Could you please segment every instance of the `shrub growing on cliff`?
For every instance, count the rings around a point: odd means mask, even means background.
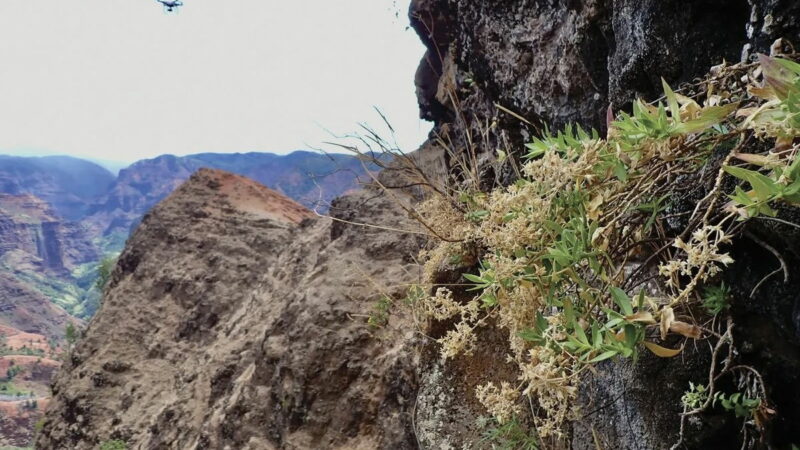
[[[8,368],[6,374],[5,381],[12,381],[16,375],[17,375],[23,371],[23,370],[22,366],[14,365],[12,360],[12,365]]]
[[[758,215],[775,216],[774,203],[800,204],[800,146],[793,143],[800,134],[800,64],[763,56],[759,65],[721,66],[705,81],[694,98],[677,94],[664,82],[664,101],[653,104],[635,101],[632,114],[622,113],[610,120],[607,138],[574,127],[533,139],[519,178],[514,184],[482,193],[472,184],[455,195],[435,195],[420,208],[419,215],[442,243],[426,252],[429,295],[418,307],[432,320],[452,320],[455,325],[439,340],[443,360],[473,352],[480,327],[497,326],[507,331],[511,358],[519,368],[519,386],[487,384],[478,388],[477,397],[501,424],[509,423],[519,411],[521,395],[538,405],[534,418],[539,437],[556,440],[563,438],[566,423],[580,416],[574,405],[580,376],[601,361],[616,357],[634,358],[645,349],[661,357],[676,357],[691,340],[710,339],[715,357],[731,341],[731,319],[708,322],[698,320],[696,307],[704,305],[711,316],[725,312],[727,292],[711,287],[725,268],[734,261],[725,249],[742,228],[742,222]],[[686,396],[684,417],[699,413],[718,403],[742,418],[745,410],[759,432],[771,414],[761,378],[742,367],[729,364],[712,367],[708,384]],[[477,252],[481,255],[477,272],[464,274],[464,285],[476,295],[465,297],[447,286],[434,286],[435,275],[455,256]],[[711,188],[690,212],[677,210],[671,202],[686,188],[677,180],[704,174]],[[745,391],[724,395],[714,383],[724,375],[734,378]],[[665,220],[673,212],[682,230],[669,231]],[[676,336],[682,343],[667,346],[667,336]],[[725,180],[734,180],[735,189],[723,188]],[[741,79],[749,80],[749,91],[741,89]],[[750,148],[769,148],[759,153],[747,153]],[[723,160],[712,163],[714,154],[723,154]],[[752,146],[755,140],[767,145]]]
[[[113,269],[116,262],[116,258],[109,256],[102,259],[98,265],[97,270],[97,278],[94,285],[95,289],[96,289],[102,293],[105,289],[108,283]]]
[[[78,340],[80,336],[80,330],[72,323],[68,323],[65,329],[65,338],[67,345],[67,350],[70,351],[74,347]]]

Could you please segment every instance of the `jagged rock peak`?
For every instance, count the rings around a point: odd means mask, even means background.
[[[363,318],[355,317],[373,308],[376,289],[368,280],[393,280],[400,286],[386,288],[393,294],[415,274],[413,257],[419,250],[419,239],[341,223],[334,232],[332,219],[302,220],[312,213],[245,178],[214,170],[201,170],[147,214],[126,246],[111,277],[101,308],[55,380],[53,400],[36,443],[38,449],[94,449],[107,440],[118,439],[135,449],[414,448],[409,409],[413,406],[415,358],[409,346],[414,334],[409,324],[380,332],[384,339],[376,339]],[[403,214],[386,196],[373,192],[358,192],[337,200],[331,209],[336,216],[392,227],[409,227]]]
[[[169,203],[184,205],[202,203],[201,212],[212,215],[234,213],[251,215],[255,217],[289,223],[299,223],[304,219],[314,217],[314,213],[285,196],[262,185],[248,178],[221,170],[202,168],[192,175],[189,180],[173,193],[169,198]]]

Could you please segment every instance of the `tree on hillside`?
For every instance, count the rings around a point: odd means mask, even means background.
[[[102,293],[107,285],[109,280],[116,261],[115,257],[108,256],[101,260],[98,266],[97,271],[97,278],[94,287]]]
[[[18,374],[23,370],[21,366],[15,365],[12,360],[12,364],[8,369],[6,375],[6,381],[12,381],[14,377]]]
[[[73,348],[79,337],[80,333],[76,326],[70,322],[66,327],[65,333],[65,337],[68,346],[68,350],[71,350]]]

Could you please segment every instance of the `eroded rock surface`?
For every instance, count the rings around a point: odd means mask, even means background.
[[[370,311],[378,292],[397,293],[405,282],[417,276],[411,257],[419,251],[418,238],[317,218],[299,205],[242,177],[203,169],[146,216],[119,260],[101,309],[54,383],[54,399],[37,442],[39,449],[92,449],[108,439],[122,439],[135,449],[404,448],[415,447],[411,416],[415,390],[413,328],[401,322],[374,335],[365,324],[364,313]],[[387,198],[375,192],[362,192],[335,201],[332,214],[376,225],[402,226],[406,219]],[[251,201],[260,196],[266,200],[258,206]]]
[[[503,337],[491,335],[477,352],[479,361],[461,358],[443,365],[429,345],[419,352],[413,329],[401,316],[379,333],[371,333],[360,316],[370,309],[375,292],[398,293],[400,286],[419,277],[413,258],[421,244],[415,237],[357,225],[353,222],[419,230],[388,197],[370,190],[336,200],[331,214],[345,222],[311,218],[298,224],[282,216],[256,217],[220,190],[219,173],[200,172],[145,218],[120,260],[101,311],[57,379],[54,402],[38,441],[41,448],[90,449],[106,439],[124,439],[134,448],[416,448],[458,448],[481,445],[475,419],[485,413],[470,394],[476,385],[494,377],[514,381],[513,368],[506,367]],[[800,44],[800,6],[789,0],[650,0],[644,1],[412,0],[410,20],[428,49],[415,77],[421,116],[435,122],[435,132],[447,139],[455,156],[477,149],[480,179],[490,183],[512,181],[513,173],[494,173],[493,156],[497,149],[519,154],[525,141],[545,124],[555,130],[569,121],[604,129],[606,108],[625,109],[636,95],[651,99],[659,94],[661,76],[674,86],[690,82],[724,59],[734,62],[768,50],[778,36]],[[586,380],[579,400],[586,416],[572,428],[572,448],[666,449],[677,441],[679,401],[690,380],[701,381],[706,352],[686,352],[681,359],[604,363]],[[767,284],[751,299],[752,289],[775,265],[762,248],[744,239],[733,244],[737,266],[730,272],[737,343],[742,343],[743,360],[763,370],[780,414],[770,438],[777,447],[789,448],[798,416],[798,306],[795,280]],[[732,422],[704,416],[705,431],[684,442],[687,448],[728,448]],[[751,231],[790,253],[786,259],[796,265],[796,237],[791,230],[757,228]],[[429,335],[440,338],[447,324],[436,324]],[[529,123],[503,111],[498,105],[513,111]]]
[[[477,154],[478,170],[484,188],[513,181],[514,173],[497,173],[494,154],[497,149],[519,156],[530,136],[547,126],[554,131],[571,122],[605,131],[606,109],[625,110],[636,96],[652,100],[661,94],[661,77],[674,87],[685,86],[724,60],[733,63],[751,58],[758,52],[769,52],[777,38],[800,44],[800,6],[795,2],[768,0],[702,1],[518,0],[412,0],[409,19],[428,49],[417,73],[416,82],[421,115],[436,122],[434,131],[448,143],[448,168],[458,183],[465,178],[456,161],[459,155]],[[573,428],[572,448],[596,448],[596,434],[605,448],[639,449],[668,448],[678,441],[680,398],[691,380],[703,382],[706,353],[696,352],[668,362],[643,358],[637,363],[605,363],[584,384],[580,402],[585,415]],[[735,339],[744,345],[742,359],[765,373],[781,412],[769,434],[770,445],[789,447],[794,436],[786,423],[797,423],[800,406],[795,374],[798,366],[797,310],[795,275],[785,285],[779,279],[751,297],[752,288],[778,264],[763,248],[744,237],[732,246],[737,265],[730,271],[728,283],[734,290]],[[424,353],[420,393],[425,399],[417,416],[424,417],[429,445],[459,447],[474,440],[479,429],[468,421],[483,413],[463,388],[475,383],[474,365],[501,367],[506,357],[503,346],[489,340],[496,351],[482,351],[480,364],[458,360],[442,367],[435,352]],[[687,448],[728,448],[738,431],[732,421],[708,415],[701,422],[687,425],[695,435],[682,443]],[[785,259],[794,265],[797,243],[796,232],[786,229],[765,230],[762,223],[751,230],[785,253]],[[442,411],[455,411],[460,419],[443,416]],[[461,267],[455,273],[468,271],[473,267]],[[698,200],[704,188],[697,185]]]

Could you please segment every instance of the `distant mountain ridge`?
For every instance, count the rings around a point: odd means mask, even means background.
[[[85,215],[94,200],[105,193],[111,186],[115,178],[112,173],[95,163],[81,159],[67,156],[25,157],[0,155],[0,193],[13,194],[32,194],[47,202],[65,219],[76,220]]]
[[[145,212],[169,194],[191,175],[201,168],[224,170],[250,178],[291,198],[306,207],[324,212],[332,199],[348,191],[359,188],[360,183],[368,179],[365,167],[357,157],[343,154],[323,154],[304,151],[297,151],[287,155],[279,155],[268,153],[204,153],[184,156],[164,155],[151,159],[141,160],[122,170],[108,192],[90,208],[87,219],[102,235],[109,235],[115,232],[128,234]]]
[[[50,204],[60,217],[72,221],[80,221],[89,226],[97,228],[96,232],[107,235],[117,231],[128,235],[141,216],[200,168],[224,170],[250,178],[289,197],[308,208],[325,212],[330,201],[348,191],[359,188],[360,183],[369,179],[366,172],[377,167],[365,166],[359,158],[345,154],[327,154],[305,151],[297,151],[284,155],[257,152],[241,153],[201,153],[183,156],[165,155],[138,161],[121,170],[117,176],[95,162],[68,156],[29,157],[0,155],[0,193],[34,195]]]

